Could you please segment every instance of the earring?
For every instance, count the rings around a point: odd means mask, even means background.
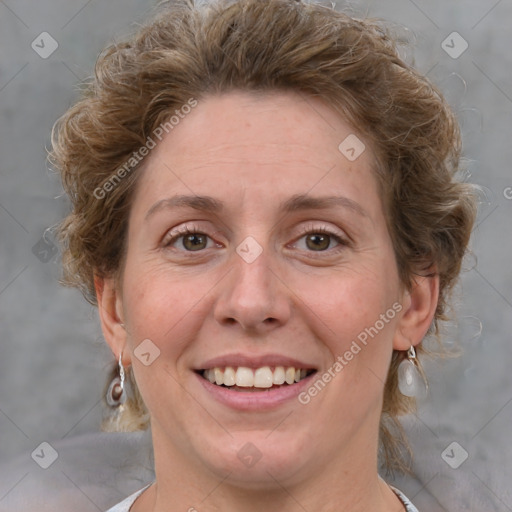
[[[109,406],[114,408],[118,408],[122,406],[126,402],[125,377],[125,371],[122,362],[122,352],[119,357],[118,365],[118,369],[119,375],[115,376],[108,388],[106,395],[106,400]]]
[[[411,345],[404,360],[398,365],[398,386],[401,393],[405,396],[419,398],[424,398],[427,393],[427,384],[419,368],[414,347]]]

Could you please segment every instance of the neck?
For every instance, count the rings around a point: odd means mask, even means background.
[[[191,458],[167,442],[162,432],[153,424],[153,441],[155,449],[155,464],[156,482],[135,502],[131,512],[172,512],[177,511],[200,512],[259,512],[263,510],[270,512],[294,512],[301,510],[367,512],[369,510],[376,512],[400,511],[404,510],[396,496],[378,475],[376,458],[377,446],[361,446],[356,441],[343,453],[315,467],[309,467],[307,472],[301,472],[301,476],[288,479],[279,479],[267,472],[268,477],[255,488],[248,488],[238,481],[235,472],[227,472],[223,475],[210,472],[202,466],[198,467],[191,464]],[[361,453],[371,453],[375,456],[361,457]],[[367,434],[363,432],[363,440]]]

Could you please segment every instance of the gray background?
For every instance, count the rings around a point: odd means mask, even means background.
[[[43,440],[59,446],[98,430],[101,414],[100,396],[111,355],[103,341],[96,314],[76,290],[65,289],[58,284],[60,269],[51,229],[65,214],[68,208],[58,180],[45,161],[52,124],[77,99],[77,83],[91,74],[96,56],[109,41],[130,32],[147,14],[154,3],[149,0],[53,0],[49,1],[7,0],[0,3],[0,460],[9,475],[0,482],[0,500],[23,490],[44,471],[30,459],[30,454]],[[512,103],[512,0],[448,1],[391,0],[351,2],[354,13],[381,17],[408,28],[398,29],[413,40],[416,66],[439,85],[460,117],[464,135],[465,179],[481,185],[481,206],[472,241],[473,256],[467,258],[464,275],[454,297],[459,325],[447,325],[447,344],[461,346],[462,357],[427,364],[431,377],[431,398],[421,407],[418,417],[406,421],[416,455],[417,478],[399,481],[420,505],[427,495],[435,496],[438,510],[512,510],[510,438],[512,419],[512,383],[510,335],[512,328],[512,275],[510,268],[512,249],[512,132],[511,125]],[[30,47],[33,40],[45,30],[58,42],[58,49],[45,60]],[[441,45],[454,30],[470,45],[457,59],[448,55]],[[456,460],[466,452],[469,458],[454,470],[442,459],[443,450],[454,441],[458,443],[453,453]],[[21,465],[9,462],[14,455],[27,462]],[[90,510],[101,509],[89,495]],[[460,42],[447,40],[457,51]],[[464,498],[472,505],[461,508]]]

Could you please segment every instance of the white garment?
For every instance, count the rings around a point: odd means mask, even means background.
[[[128,497],[124,500],[108,510],[107,512],[128,512],[135,501],[151,484],[150,484]],[[391,488],[402,502],[405,506],[406,512],[419,512],[418,510],[402,492],[392,486]]]
[[[107,512],[129,512],[130,508],[138,497],[152,484],[149,484],[142,489],[136,492],[108,510]]]

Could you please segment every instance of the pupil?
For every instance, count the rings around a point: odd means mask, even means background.
[[[307,239],[307,244],[308,248],[316,250],[324,250],[328,248],[330,241],[328,235],[316,234],[312,234]]]
[[[193,251],[205,248],[205,236],[201,234],[193,234],[185,237],[183,242],[185,247],[186,248]]]

